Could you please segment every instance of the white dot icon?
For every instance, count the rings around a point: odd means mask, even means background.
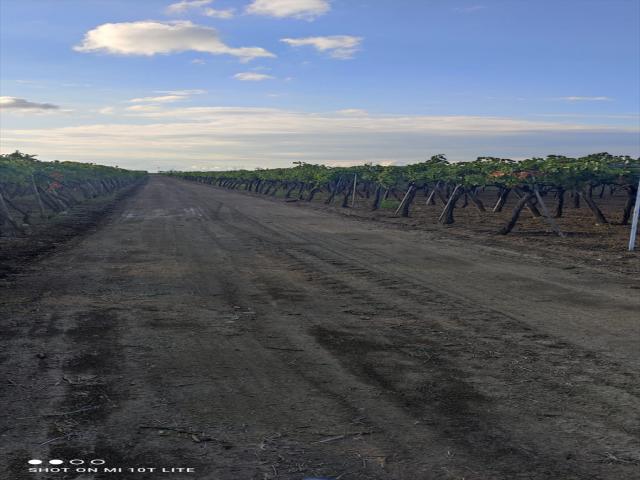
[[[42,460],[36,459],[32,459],[27,462],[32,465],[37,465],[42,464]]]
[[[49,464],[55,465],[59,465],[64,463],[64,461],[63,460],[55,459],[51,459],[53,460],[49,460]]]

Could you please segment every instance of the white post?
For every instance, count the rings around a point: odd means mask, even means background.
[[[638,228],[638,224],[640,209],[640,181],[639,181],[636,199],[632,220],[632,224],[630,237],[628,249],[630,251],[634,251],[636,242],[636,237]]]
[[[457,198],[455,196],[460,188],[461,185],[457,185],[454,189],[449,198],[441,214],[438,219],[439,223],[441,221],[444,216],[447,209],[451,204],[454,200],[457,201]]]
[[[537,199],[543,211],[543,213],[546,219],[551,226],[554,231],[561,237],[566,237],[566,235],[562,232],[557,224],[551,215],[545,203],[544,202],[537,186],[535,186],[534,191]]]
[[[394,214],[395,215],[397,215],[400,211],[404,205],[407,198],[414,187],[412,186],[410,186],[404,196],[396,210]]]
[[[351,207],[353,208],[355,203],[356,191],[357,178],[357,174],[354,174],[353,188],[352,197]]]

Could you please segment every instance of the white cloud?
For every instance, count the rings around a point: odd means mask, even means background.
[[[640,120],[640,114],[600,114],[578,113],[549,113],[547,114],[533,114],[533,116],[540,117],[544,117],[571,118],[588,118],[611,119],[617,119],[624,120],[633,119]]]
[[[185,13],[190,10],[193,10],[202,15],[220,19],[229,19],[234,17],[235,10],[233,8],[217,9],[206,6],[211,4],[214,0],[182,0],[182,1],[169,5],[165,10],[168,15],[180,15]]]
[[[604,96],[569,96],[565,97],[560,97],[560,100],[571,101],[569,102],[591,101],[610,101],[613,99],[612,98]]]
[[[228,46],[221,41],[216,30],[209,27],[194,24],[189,21],[178,21],[165,23],[153,21],[140,21],[124,23],[109,23],[103,24],[87,32],[81,44],[73,48],[80,52],[103,52],[121,55],[144,55],[148,56],[189,51],[205,52],[215,55],[229,55],[237,57],[242,61],[248,61],[255,58],[264,57],[275,57],[275,55],[260,47],[244,47],[236,48]]]
[[[94,85],[87,83],[64,83],[60,85],[63,87],[70,88],[90,88]]]
[[[0,142],[2,152],[18,150],[39,154],[43,157],[85,161],[92,159],[132,168],[152,168],[158,165],[168,168],[186,168],[195,164],[221,168],[286,166],[295,160],[332,164],[361,163],[366,161],[381,162],[393,159],[400,163],[420,161],[434,153],[445,152],[453,160],[474,158],[479,155],[491,155],[503,157],[524,157],[549,153],[581,155],[596,151],[638,155],[637,128],[632,121],[626,126],[607,126],[574,122],[535,121],[513,118],[470,116],[386,115],[351,112],[352,114],[300,112],[266,108],[234,107],[199,107],[177,108],[144,104],[130,105],[125,116],[114,117],[114,122],[51,128],[14,129],[5,127]]]
[[[0,96],[0,109],[9,109],[25,111],[44,111],[59,110],[60,106],[48,103],[38,103],[15,97],[5,96]]]
[[[207,63],[202,59],[198,58],[197,58],[192,60],[191,59],[191,63],[197,65],[203,65]]]
[[[114,107],[104,107],[100,109],[97,112],[103,115],[111,115],[115,113],[115,111]]]
[[[194,9],[199,9],[207,5],[212,3],[213,0],[182,0],[168,6],[165,10],[167,14],[171,15],[184,13],[189,10]]]
[[[126,108],[127,111],[140,112],[152,112],[161,110],[159,105],[151,104],[143,104],[141,105],[133,105]]]
[[[213,134],[241,136],[268,133],[273,134],[288,133],[309,134],[313,132],[331,134],[343,132],[397,133],[437,133],[441,135],[482,135],[504,133],[560,132],[606,130],[622,128],[580,124],[525,120],[504,117],[474,116],[388,115],[375,115],[359,109],[349,109],[331,113],[309,113],[259,107],[213,107],[200,106],[181,108],[158,108],[153,111],[143,112],[136,116],[159,120],[165,119],[190,121],[195,130],[212,122],[207,128]],[[630,126],[630,131],[638,129]]]
[[[171,103],[186,100],[191,96],[206,93],[206,90],[198,89],[191,89],[189,90],[180,90],[158,91],[155,93],[160,93],[164,95],[156,96],[152,96],[133,98],[128,101],[132,103],[151,103],[156,104]]]
[[[163,95],[165,96],[146,97],[134,98],[129,100],[129,102],[134,103],[168,103],[183,100],[187,97],[183,95]]]
[[[361,109],[341,109],[343,110],[338,110],[337,113],[348,116],[364,116],[368,115],[368,111]]]
[[[224,118],[234,117],[237,119],[248,117],[255,118],[259,116],[274,115],[282,111],[273,108],[257,107],[202,107],[169,108],[159,109],[152,112],[146,112],[130,114],[128,116],[142,117],[157,120],[187,120],[195,122],[203,122],[214,119],[222,120]]]
[[[274,79],[275,77],[267,74],[263,74],[254,72],[242,72],[234,75],[234,78],[241,81],[261,81],[265,80]]]
[[[214,18],[223,19],[230,19],[234,17],[235,10],[232,8],[223,9],[205,8],[202,13],[203,15]]]
[[[35,86],[40,87],[44,85],[39,81],[26,79],[25,79],[18,79],[14,82],[23,85]]]
[[[254,0],[246,9],[247,13],[267,16],[279,18],[291,17],[310,20],[326,13],[330,10],[330,4],[329,0]]]
[[[482,10],[486,9],[487,7],[483,5],[473,5],[471,6],[454,8],[454,11],[461,13],[473,13]]]
[[[333,36],[324,36],[300,38],[285,38],[280,40],[293,47],[310,46],[321,52],[328,52],[331,57],[338,59],[351,59],[359,47],[362,41],[362,37],[343,35],[335,35]]]
[[[169,95],[188,96],[193,95],[197,95],[207,93],[207,91],[202,89],[190,89],[186,90],[172,90],[164,91],[166,90],[157,91],[157,93],[161,93]]]

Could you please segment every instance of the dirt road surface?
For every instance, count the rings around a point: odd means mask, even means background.
[[[640,479],[640,283],[637,279],[468,242],[431,238],[428,232],[401,230],[183,181],[155,176],[133,196],[121,202],[100,227],[4,282],[0,291],[2,331],[2,479],[305,479],[616,479]],[[64,461],[102,459],[123,473],[28,472],[28,459]],[[129,472],[131,467],[156,471]]]

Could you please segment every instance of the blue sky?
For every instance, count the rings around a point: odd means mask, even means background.
[[[1,152],[19,149],[47,159],[68,159],[150,169],[215,169],[283,166],[299,160],[337,165],[366,162],[403,163],[420,161],[436,153],[444,153],[454,161],[488,155],[518,158],[551,154],[581,155],[599,151],[640,156],[640,3],[636,0],[489,1],[435,0],[183,0],[179,1],[63,0],[51,1],[4,0],[0,1],[0,40]]]

